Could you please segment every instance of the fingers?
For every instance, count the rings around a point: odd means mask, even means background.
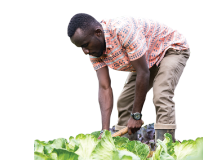
[[[141,128],[128,128],[128,133],[129,135],[134,134]]]
[[[135,131],[134,129],[132,133],[135,134],[137,132],[136,128]]]
[[[135,133],[141,128],[128,128],[128,134],[130,135]]]
[[[128,135],[134,134],[137,132],[135,131],[133,132],[131,131],[127,133],[130,134]]]
[[[128,127],[128,134],[131,135],[132,133],[131,128]]]

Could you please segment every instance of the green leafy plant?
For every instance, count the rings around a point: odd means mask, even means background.
[[[182,142],[177,141],[173,143],[171,135],[167,133],[164,135],[165,137],[164,141],[158,140],[157,147],[153,154],[153,156],[148,158],[150,151],[150,146],[140,141],[131,141],[127,138],[123,137],[112,137],[109,131],[105,130],[100,140],[98,138],[100,134],[99,131],[84,135],[85,134],[78,134],[75,138],[71,136],[68,141],[63,138],[59,138],[48,142],[36,140],[34,142],[34,159],[37,160],[203,160],[203,137],[195,140],[185,140],[181,143]]]
[[[152,160],[203,160],[203,137],[199,138],[198,138],[195,140],[185,140],[182,142],[181,143],[177,141],[174,143],[172,142],[172,138],[170,134],[167,133],[164,135],[165,137],[164,141],[158,140],[158,146],[156,149],[156,150],[153,155]]]

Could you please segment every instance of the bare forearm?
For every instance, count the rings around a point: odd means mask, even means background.
[[[113,106],[113,94],[112,89],[111,87],[107,88],[104,88],[100,87],[99,90],[99,100],[101,113],[102,119],[102,129],[104,129],[109,130],[110,122],[110,118]]]
[[[149,79],[150,75],[148,72],[147,74],[139,75],[137,75],[136,82],[136,87],[135,96],[134,103],[132,111],[132,113],[138,112],[141,113],[145,100],[147,92],[148,92],[149,83]]]

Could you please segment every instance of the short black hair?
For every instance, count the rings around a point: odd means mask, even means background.
[[[100,26],[100,24],[95,18],[90,15],[83,13],[79,13],[75,15],[71,18],[71,19],[68,26],[67,33],[68,31],[68,36],[71,37],[72,37],[77,29],[80,28],[83,30],[86,30],[90,25],[94,23],[95,24],[99,24]]]

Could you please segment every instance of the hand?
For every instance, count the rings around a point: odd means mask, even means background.
[[[102,132],[98,138],[99,139],[101,139],[101,135],[103,134]]]
[[[128,121],[128,125],[127,123],[128,129],[128,133],[130,136],[133,132],[133,134],[141,128],[142,124],[142,120],[136,120],[131,117],[130,118]]]

